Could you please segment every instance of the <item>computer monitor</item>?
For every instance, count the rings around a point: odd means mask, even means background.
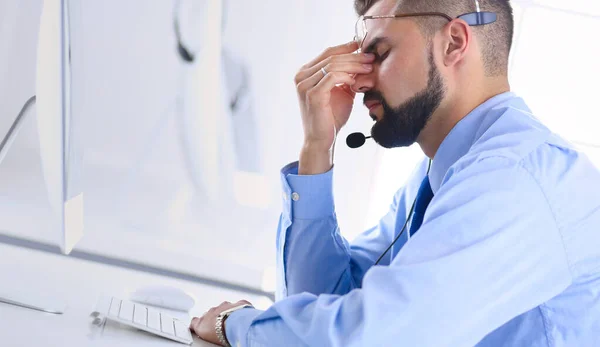
[[[78,143],[73,143],[74,118],[71,112],[71,78],[69,13],[68,0],[45,0],[40,21],[40,26],[37,57],[36,93],[37,97],[37,123],[43,174],[55,223],[51,226],[60,235],[59,244],[62,252],[68,255],[83,235],[83,194],[78,186],[73,185],[78,182],[72,175],[81,175],[83,145]]]
[[[37,110],[37,131],[39,139],[39,148],[42,172],[50,208],[50,217],[44,227],[50,229],[57,238],[62,254],[69,254],[83,234],[83,194],[79,185],[83,162],[83,144],[72,141],[75,124],[71,112],[71,75],[70,52],[69,17],[68,0],[44,0],[40,20],[37,54],[36,81],[36,95],[27,100],[0,144],[0,166],[18,135],[34,103]],[[56,298],[45,298],[34,293],[28,294],[24,291],[5,293],[0,290],[0,301],[32,309],[59,314],[64,312],[65,304]]]

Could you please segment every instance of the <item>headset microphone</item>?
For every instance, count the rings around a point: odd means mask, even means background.
[[[358,148],[362,146],[367,141],[365,140],[372,137],[370,136],[366,136],[358,131],[347,136],[346,140],[346,144],[351,148]]]

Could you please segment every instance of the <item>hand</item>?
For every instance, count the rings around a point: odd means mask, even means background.
[[[351,86],[355,83],[354,75],[370,73],[372,69],[373,55],[361,54],[353,54],[358,48],[358,43],[352,42],[347,44],[329,48],[312,61],[302,67],[295,77],[301,112],[305,139],[303,151],[319,152],[325,154],[331,151],[336,137],[340,130],[347,122],[351,112],[355,96]],[[320,68],[324,68],[328,74],[324,75]],[[319,171],[328,170],[323,166]],[[301,169],[303,159],[301,154]]]
[[[241,300],[236,303],[231,303],[226,301],[217,306],[210,309],[201,317],[194,317],[191,322],[190,328],[199,338],[217,345],[221,345],[221,344],[216,334],[215,326],[217,316],[224,311],[237,306],[245,304],[251,305],[247,300]]]

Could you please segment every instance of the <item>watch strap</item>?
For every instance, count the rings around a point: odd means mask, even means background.
[[[228,340],[226,336],[225,327],[225,321],[229,316],[232,313],[240,309],[247,308],[252,308],[252,305],[244,304],[245,305],[240,305],[227,310],[219,314],[216,319],[215,330],[217,337],[222,345],[226,347],[232,347]]]

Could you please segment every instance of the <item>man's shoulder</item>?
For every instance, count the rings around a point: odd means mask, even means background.
[[[502,168],[514,168],[525,169],[537,180],[541,181],[553,178],[558,179],[556,175],[549,175],[550,172],[563,172],[572,170],[574,162],[580,163],[588,170],[596,170],[587,158],[576,147],[553,132],[524,107],[520,108],[514,105],[491,110],[493,121],[484,128],[480,129],[475,141],[466,154],[454,163],[443,181],[446,181],[456,174],[466,169],[484,165]]]
[[[520,110],[508,110],[502,116],[497,119],[473,145],[466,154],[451,166],[446,175],[442,184],[448,181],[461,172],[483,172],[501,171],[508,175],[515,174],[514,179],[521,177],[518,173],[525,173],[532,178],[531,183],[537,185],[553,203],[559,203],[558,197],[572,194],[579,191],[589,190],[593,186],[597,186],[596,182],[600,181],[600,171],[581,150],[550,130],[530,114]],[[506,181],[512,178],[506,177]]]
[[[538,119],[525,107],[518,105],[513,105],[505,106],[491,110],[489,117],[494,120],[490,125],[479,130],[479,134],[475,134],[477,139],[473,144],[465,157],[466,161],[475,157],[501,157],[512,162],[517,163],[522,161],[538,149],[546,145],[551,142],[556,142],[557,138],[548,127],[547,127]]]
[[[490,157],[503,158],[515,164],[533,160],[544,151],[554,152],[557,156],[568,155],[572,152],[577,152],[575,147],[548,128],[545,124],[532,114],[524,103],[515,103],[492,109],[488,116],[492,119],[490,124],[481,127],[475,136],[476,140],[461,161],[460,165],[466,165],[478,158],[485,158]]]

